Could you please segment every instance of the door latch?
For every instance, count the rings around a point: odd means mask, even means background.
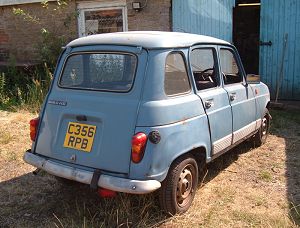
[[[265,42],[261,41],[259,43],[260,46],[272,46],[272,41]]]
[[[208,109],[212,107],[214,105],[213,100],[208,100],[206,101],[205,102],[205,108]]]
[[[237,94],[233,93],[229,95],[230,101],[232,101],[236,100],[236,95]]]

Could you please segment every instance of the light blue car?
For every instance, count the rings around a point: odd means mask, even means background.
[[[259,81],[259,75],[246,75],[237,51],[230,43],[215,38],[192,34],[169,32],[123,32],[88,36],[77,39],[68,44],[60,56],[52,84],[39,117],[30,121],[32,148],[25,153],[24,160],[28,163],[55,176],[87,184],[96,189],[105,190],[109,193],[122,192],[137,194],[145,194],[158,190],[161,207],[168,213],[174,214],[186,212],[193,201],[199,180],[203,175],[206,164],[238,144],[250,138],[259,146],[266,141],[271,119],[268,110],[270,99],[269,91],[266,85]]]

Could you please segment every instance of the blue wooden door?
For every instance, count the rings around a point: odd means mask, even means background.
[[[211,36],[229,41],[230,43],[232,40],[232,16],[233,8],[235,4],[235,0],[172,0],[172,17],[173,31],[194,33],[198,34]]]
[[[300,38],[300,0],[287,0],[283,1],[279,0],[261,0],[261,14],[260,37],[260,73],[262,81],[268,85],[270,89],[272,98],[274,99],[276,95],[276,91],[279,84],[279,99],[287,99],[300,100]]]

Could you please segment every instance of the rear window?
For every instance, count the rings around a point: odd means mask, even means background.
[[[129,91],[132,87],[134,79],[137,64],[137,60],[136,56],[130,54],[102,53],[86,53],[80,54],[71,55],[67,60],[64,66],[63,72],[59,82],[59,86],[66,88],[74,88],[92,90],[110,91],[121,92],[125,92]]]

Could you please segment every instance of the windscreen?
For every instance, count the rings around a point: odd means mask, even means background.
[[[136,56],[130,54],[108,53],[86,53],[82,54],[76,54],[69,56],[64,66],[63,72],[60,79],[59,84],[60,87],[68,88],[109,91],[122,92],[128,92],[132,87],[134,79],[137,62]]]

